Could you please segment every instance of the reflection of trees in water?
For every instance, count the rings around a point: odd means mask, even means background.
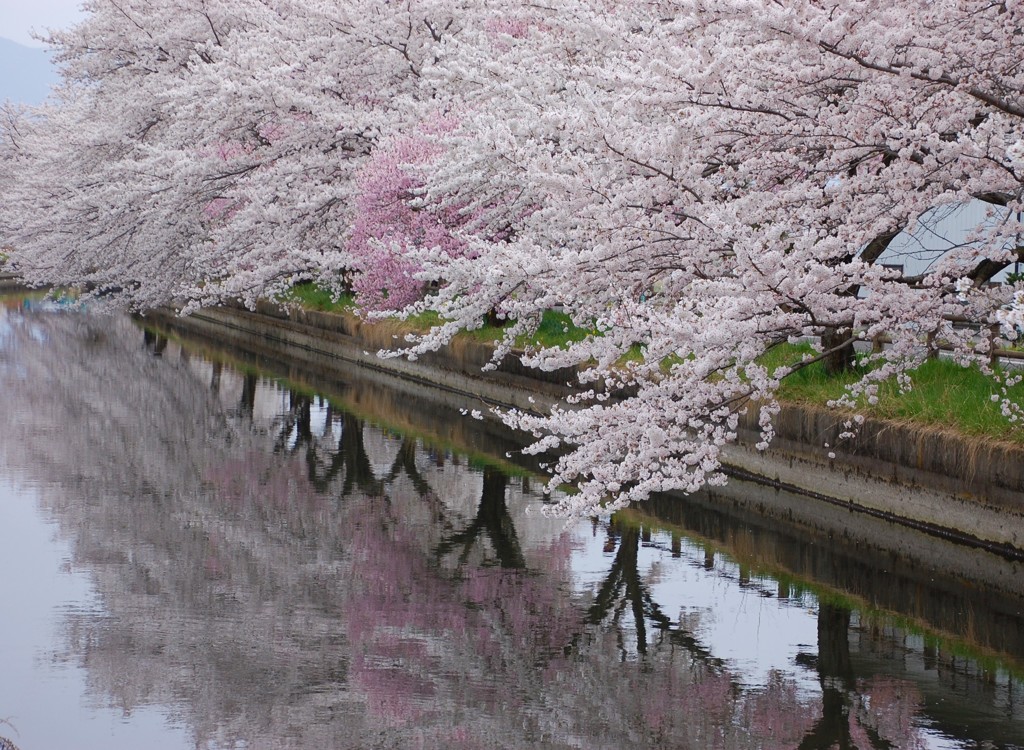
[[[294,393],[267,419],[266,398],[282,392],[254,377],[181,357],[175,347],[115,322],[69,317],[37,320],[45,336],[22,336],[17,357],[28,377],[17,379],[4,369],[0,385],[20,406],[18,425],[0,443],[9,464],[46,485],[46,499],[74,546],[74,564],[91,570],[105,610],[67,614],[65,659],[85,665],[92,692],[129,712],[146,703],[162,704],[193,728],[198,744],[247,742],[253,747],[449,746],[454,747],[795,747],[808,729],[847,742],[830,707],[812,703],[781,673],[760,688],[750,689],[685,626],[666,617],[639,568],[642,530],[613,524],[607,528],[613,560],[592,601],[573,595],[572,537],[558,532],[562,524],[522,516],[530,492],[493,468],[471,471],[455,456],[383,432],[319,399]],[[848,715],[869,716],[870,710],[845,682],[836,705]],[[856,724],[888,738],[880,719]]]
[[[608,526],[608,539],[606,549],[617,549],[609,571],[599,587],[586,619],[589,624],[598,625],[610,619],[619,636],[623,657],[627,653],[622,628],[622,615],[628,610],[631,615],[635,637],[636,652],[642,655],[647,653],[648,643],[648,623],[701,660],[722,666],[697,639],[684,628],[675,626],[653,599],[648,585],[644,581],[639,569],[639,551],[642,532],[639,526],[622,526],[613,519]]]
[[[509,513],[506,498],[508,476],[489,465],[483,469],[483,486],[476,516],[468,526],[444,538],[436,548],[436,554],[442,557],[457,550],[459,563],[463,564],[468,560],[471,549],[479,540],[481,534],[485,535],[494,551],[497,566],[508,569],[518,569],[526,567],[514,523]]]
[[[822,715],[800,743],[800,750],[823,748],[887,750],[891,748],[913,749],[926,747],[926,741],[912,721],[920,706],[920,695],[912,683],[893,679],[877,678],[866,682],[858,680],[851,660],[850,639],[851,610],[821,602],[818,613],[818,652],[814,661],[822,689]]]
[[[343,479],[340,494],[347,495],[357,490],[372,495],[379,494],[382,486],[373,471],[363,443],[363,422],[347,412],[336,410],[329,401],[293,391],[289,393],[289,409],[278,419],[274,429],[276,436],[273,447],[275,453],[301,455],[306,465],[309,482],[318,492],[326,492],[340,475]],[[315,405],[322,413],[322,427],[315,433],[312,424],[312,413]]]
[[[346,621],[355,656],[351,672],[381,722],[397,729],[416,728],[437,742],[451,742],[451,703],[469,710],[459,724],[460,736],[467,747],[563,746],[575,744],[596,748],[618,748],[632,745],[676,747],[793,747],[815,716],[816,708],[800,698],[792,682],[778,674],[763,690],[742,690],[739,678],[668,637],[653,643],[641,658],[623,661],[618,630],[588,621],[592,616],[569,596],[571,541],[563,538],[546,551],[547,566],[526,569],[481,565],[446,571],[437,568],[435,554],[448,552],[444,545],[428,550],[420,533],[400,521],[394,505],[378,501],[364,511],[352,549],[360,561],[361,585]]]
[[[142,333],[123,317],[99,318],[76,315],[30,315],[10,318],[12,329],[3,353],[14,365],[0,369],[4,439],[0,445],[5,464],[15,470],[34,466],[44,481],[48,474],[73,483],[84,492],[115,485],[130,493],[143,494],[155,487],[178,486],[194,482],[206,460],[208,445],[215,439],[224,440],[234,428],[217,404],[214,395],[199,387],[184,363],[153,358],[140,341]]]

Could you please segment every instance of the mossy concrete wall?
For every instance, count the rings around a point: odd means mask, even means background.
[[[839,443],[843,417],[825,409],[786,406],[776,418],[776,437],[768,451],[761,452],[752,447],[759,441],[754,413],[743,418],[739,443],[726,451],[727,469],[743,477],[756,478],[775,491],[796,492],[822,506],[837,506],[916,527],[946,538],[978,544],[1014,557],[1024,555],[1024,448],[969,439],[945,431],[868,419],[855,438]],[[542,411],[571,393],[575,371],[537,372],[510,358],[493,371],[482,372],[492,350],[486,343],[459,339],[447,348],[412,361],[402,358],[381,359],[376,352],[402,346],[398,327],[386,324],[366,324],[355,316],[264,306],[254,312],[229,308],[205,310],[175,321],[179,326],[251,351],[270,350],[320,368],[344,368],[349,363],[397,375],[462,395],[467,409],[482,409],[492,405]],[[174,319],[167,313],[153,313],[154,319]],[[837,455],[830,460],[827,443]]]
[[[484,373],[482,369],[490,360],[490,346],[480,342],[460,340],[440,351],[423,355],[414,360],[401,357],[383,358],[377,355],[380,350],[392,350],[403,345],[396,327],[385,324],[366,324],[353,315],[342,315],[297,309],[289,310],[262,303],[256,311],[227,308],[204,309],[182,318],[166,311],[152,311],[147,317],[255,352],[270,350],[286,354],[315,367],[337,369],[349,363],[394,374],[466,396],[466,408],[481,410],[490,406],[536,410],[548,407],[571,392],[569,382],[575,373],[563,370],[532,377],[533,371],[514,361],[503,362],[496,370]]]
[[[742,474],[758,475],[780,486],[895,520],[911,523],[938,534],[1024,551],[1024,449],[1018,446],[964,437],[951,432],[904,423],[867,419],[852,439],[840,441],[845,416],[824,409],[805,406],[785,406],[776,418],[776,436],[769,451],[759,452],[754,446],[759,440],[753,413],[746,416],[738,444],[728,449],[728,463]]]

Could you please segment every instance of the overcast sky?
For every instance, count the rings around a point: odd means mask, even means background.
[[[29,35],[32,29],[43,34],[47,28],[63,28],[71,25],[81,18],[80,6],[81,0],[0,0],[0,36],[28,46],[40,47],[44,46]]]

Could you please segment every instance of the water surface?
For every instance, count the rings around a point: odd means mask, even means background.
[[[708,495],[661,512],[656,502],[638,513],[572,522],[545,517],[541,480],[505,459],[509,445],[482,437],[487,429],[448,406],[431,409],[359,376],[311,386],[288,382],[139,328],[126,319],[9,308],[0,313],[0,702],[0,732],[26,750],[62,748],[891,748],[1024,748],[1020,597],[977,584],[887,570],[894,557],[851,563],[841,547],[796,529],[770,528]]]

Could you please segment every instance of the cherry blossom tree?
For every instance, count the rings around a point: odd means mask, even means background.
[[[67,85],[32,123],[31,138],[22,140],[17,151],[24,164],[3,208],[5,236],[18,249],[19,271],[32,281],[90,285],[141,309],[173,301],[188,307],[239,298],[248,302],[283,289],[300,277],[328,277],[351,264],[341,245],[349,225],[354,173],[382,134],[398,128],[409,110],[399,103],[414,99],[422,60],[455,26],[450,3],[353,3],[263,2],[259,0],[182,0],[166,3],[96,0],[83,24],[52,37]]]
[[[755,411],[768,447],[781,379],[820,360],[832,371],[851,367],[857,342],[889,341],[859,364],[860,376],[838,407],[873,401],[883,381],[909,386],[908,374],[941,341],[963,365],[974,363],[993,376],[993,394],[1011,421],[1022,417],[1007,389],[1015,380],[990,368],[990,350],[1024,323],[1024,291],[985,283],[1018,256],[1024,142],[1019,4],[978,0],[760,0],[597,1],[542,6],[483,0],[310,2],[255,0],[92,0],[85,23],[54,38],[67,83],[50,105],[2,125],[7,168],[0,241],[16,248],[12,261],[31,281],[84,284],[141,308],[174,301],[184,309],[238,299],[250,304],[303,278],[330,280],[356,269],[369,308],[407,306],[405,314],[434,309],[445,321],[412,348],[427,351],[496,310],[512,321],[496,358],[556,304],[592,335],[567,347],[530,351],[526,363],[543,369],[585,364],[580,395],[547,415],[512,412],[505,419],[537,436],[533,451],[559,450],[551,481],[579,485],[562,510],[582,512],[619,506],[660,490],[685,490],[721,482],[722,447],[736,439],[740,411]],[[990,207],[984,223],[921,274],[902,274],[877,262],[901,233],[941,232],[939,217],[974,199]],[[813,342],[815,353],[783,368],[766,367],[761,355],[800,339]],[[448,123],[425,134],[423,123],[439,117]]]
[[[534,450],[561,449],[552,480],[581,486],[564,509],[586,512],[596,506],[615,507],[657,491],[721,482],[721,448],[735,438],[739,411],[757,409],[767,447],[780,379],[823,358],[834,370],[849,364],[854,343],[888,336],[892,344],[872,356],[845,404],[873,400],[881,382],[905,377],[928,354],[926,341],[946,340],[960,361],[986,367],[991,338],[952,326],[952,316],[986,327],[1009,300],[1005,289],[984,289],[983,282],[1017,256],[1021,140],[1018,6],[985,3],[765,2],[702,3],[697,1],[553,11],[524,38],[463,33],[431,71],[452,89],[473,70],[472,86],[461,87],[467,115],[432,183],[439,200],[488,202],[514,182],[524,186],[522,201],[533,206],[509,242],[476,242],[468,259],[429,258],[426,267],[448,284],[415,309],[433,307],[452,320],[418,345],[429,349],[459,327],[474,325],[482,310],[500,303],[519,324],[510,328],[506,344],[555,302],[595,335],[568,348],[536,351],[527,361],[543,369],[595,362],[581,377],[594,387],[546,417],[514,412],[506,418],[538,437]],[[937,231],[920,219],[973,198],[998,208],[968,243],[949,252],[923,274],[910,279],[874,263],[899,231]],[[771,348],[806,338],[819,352],[789,367],[769,370],[757,359]],[[1020,414],[997,376],[994,389],[1012,420]],[[1015,321],[1013,307],[1001,315],[1008,325]],[[642,359],[626,356],[639,345]]]
[[[443,154],[443,149],[431,139],[431,135],[442,134],[455,126],[455,122],[435,117],[421,125],[416,134],[399,138],[378,148],[356,176],[357,196],[355,200],[356,214],[347,241],[348,250],[355,257],[356,271],[353,286],[363,310],[399,310],[423,298],[424,284],[415,276],[423,269],[411,258],[413,249],[430,248],[451,256],[462,254],[465,244],[455,233],[468,220],[455,206],[435,211],[423,205],[417,193],[424,187],[419,175]]]

